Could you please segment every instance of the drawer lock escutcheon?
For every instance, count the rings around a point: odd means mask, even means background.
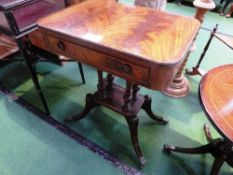
[[[121,69],[122,71],[123,72],[128,74],[132,73],[132,69],[131,66],[127,64],[123,64]]]
[[[105,63],[107,67],[111,69],[116,71],[121,72],[128,74],[131,74],[133,71],[132,67],[128,64],[127,63],[123,63],[112,59],[113,58],[108,58],[107,56],[106,61]]]

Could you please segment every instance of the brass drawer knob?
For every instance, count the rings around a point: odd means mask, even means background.
[[[132,69],[130,65],[128,64],[123,64],[122,66],[122,70],[121,68],[122,72],[129,74],[132,73]]]
[[[60,40],[57,42],[57,46],[60,50],[64,51],[66,47],[65,48],[65,44],[61,41]]]

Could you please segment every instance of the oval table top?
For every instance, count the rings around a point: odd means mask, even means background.
[[[226,138],[230,141],[233,142],[233,64],[227,64],[229,65],[225,65],[214,68],[207,73],[203,78],[201,81],[200,86],[199,92],[200,94],[200,99],[208,118],[216,128],[222,136]]]

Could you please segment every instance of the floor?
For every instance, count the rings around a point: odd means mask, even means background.
[[[159,125],[153,121],[141,110],[138,115],[140,119],[139,132],[139,138],[141,147],[147,162],[143,169],[139,169],[137,160],[130,141],[127,124],[123,117],[103,107],[96,108],[85,118],[79,122],[63,123],[65,117],[79,112],[84,106],[84,99],[87,92],[94,93],[96,86],[95,69],[84,64],[84,70],[87,83],[82,85],[77,63],[65,63],[62,67],[51,63],[39,63],[37,67],[40,83],[44,92],[51,111],[51,117],[46,117],[39,109],[43,109],[24,64],[19,62],[6,65],[0,69],[0,78],[7,90],[1,89],[0,94],[0,165],[0,175],[7,175],[65,175],[86,175],[135,174],[158,175],[208,175],[212,164],[213,159],[211,155],[200,155],[168,154],[162,151],[163,144],[168,143],[190,147],[205,144],[206,140],[203,131],[203,124],[208,122],[200,106],[198,98],[198,87],[201,77],[197,76],[188,78],[191,90],[188,96],[181,98],[173,98],[166,96],[161,93],[142,88],[140,93],[151,95],[153,100],[153,109],[158,114],[165,117],[169,120],[169,124],[165,126]],[[196,51],[190,55],[186,68],[190,68],[195,65],[200,55],[213,27],[218,23],[220,32],[232,35],[233,19],[221,17],[216,13],[211,13],[206,14],[206,19],[198,35],[196,42]],[[207,71],[216,66],[233,62],[233,51],[214,37],[206,56],[200,67]],[[167,12],[191,16],[195,14],[195,8],[184,6],[178,6],[172,3],[168,3]],[[220,174],[224,175],[233,174],[233,169],[224,164]],[[132,4],[133,0],[122,0],[123,3]],[[216,131],[211,127],[214,137],[219,137]],[[123,80],[118,78],[117,83],[124,84]]]

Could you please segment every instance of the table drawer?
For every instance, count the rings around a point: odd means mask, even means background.
[[[127,79],[132,81],[136,83],[142,83],[144,86],[148,80],[149,76],[149,68],[138,65],[134,63],[128,62],[114,58],[112,57],[93,50],[78,46],[78,45],[68,42],[67,41],[58,39],[52,36],[47,36],[48,42],[50,48],[53,52],[67,56],[79,60],[77,61],[85,62],[94,66],[98,69],[102,70],[107,72]]]

